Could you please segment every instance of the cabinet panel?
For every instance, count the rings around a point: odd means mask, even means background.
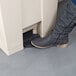
[[[18,51],[22,49],[23,49],[23,43],[22,32],[22,28],[25,28],[30,26],[31,25],[36,23],[40,21],[42,22],[42,24],[39,30],[41,31],[40,33],[42,37],[45,36],[45,35],[48,30],[53,24],[53,23],[55,20],[57,8],[57,1],[59,0],[0,0],[0,34],[1,38],[0,36],[0,42],[3,44],[0,44],[0,47],[4,49],[4,53],[5,52],[9,55]]]
[[[48,31],[54,24],[56,16],[57,10],[57,6],[58,0],[42,0],[41,4],[42,2],[41,13],[42,23],[41,27],[41,31],[43,38],[45,36]]]
[[[29,26],[38,22],[41,20],[41,0],[22,0],[22,16],[23,14],[22,18],[23,24],[23,28],[29,27]]]
[[[16,48],[19,49],[16,47],[21,46],[21,50],[23,46],[22,33],[22,19],[21,15],[22,17],[21,11],[22,7],[21,9],[21,0],[0,0],[0,11],[1,15],[0,22],[1,26],[0,24],[1,29],[1,33],[3,30],[3,36],[4,34],[3,38],[3,42],[5,40],[4,44],[7,46],[7,50],[4,50],[9,54],[10,52],[14,52],[11,50]],[[2,25],[1,23],[2,20]]]

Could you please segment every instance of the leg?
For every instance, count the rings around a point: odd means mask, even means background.
[[[73,29],[75,27],[74,22],[76,15],[76,6],[69,0],[65,1],[64,1],[59,5],[58,14],[56,25],[51,35],[48,36],[42,39],[41,37],[40,39],[40,37],[33,40],[32,40],[31,44],[32,42],[32,45],[38,48],[46,48],[50,46],[55,46],[65,44],[69,43],[68,42],[68,35]]]

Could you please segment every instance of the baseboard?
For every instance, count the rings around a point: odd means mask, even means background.
[[[20,46],[16,46],[14,49],[6,50],[1,48],[4,53],[8,56],[9,56],[18,52],[23,50],[24,49],[22,45],[18,45]]]

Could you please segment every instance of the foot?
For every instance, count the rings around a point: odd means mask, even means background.
[[[37,48],[46,48],[51,47],[50,43],[49,43],[48,39],[39,37],[37,38],[36,38],[33,40],[31,42],[32,45]]]
[[[60,44],[56,43],[56,41],[50,37],[51,38],[47,37],[45,38],[37,37],[39,38],[35,38],[35,39],[31,41],[31,43],[34,47],[42,49],[43,48],[56,47],[64,48],[68,46],[68,44],[66,43]],[[50,39],[50,40],[49,41],[49,39]],[[52,41],[53,40],[55,41]]]

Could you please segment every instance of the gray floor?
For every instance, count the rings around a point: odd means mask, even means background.
[[[24,49],[24,50],[9,57],[5,55],[1,50],[0,53],[0,76],[76,76],[76,29],[73,29],[75,30],[71,33],[70,37],[70,41],[69,45],[70,44],[68,48],[63,49],[54,47],[46,49],[42,49],[30,48]]]

